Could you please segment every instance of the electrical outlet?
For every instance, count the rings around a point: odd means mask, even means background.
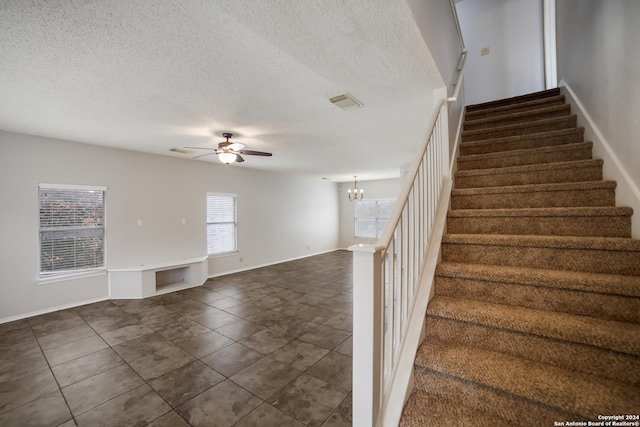
[[[243,261],[243,257],[239,257],[239,262],[242,263]]]
[[[483,47],[485,48],[481,48],[481,56],[488,55],[490,52],[490,47]]]

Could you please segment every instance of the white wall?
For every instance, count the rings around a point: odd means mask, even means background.
[[[558,79],[569,88],[588,116],[590,121],[583,114],[579,114],[579,124],[585,127],[585,138],[594,142],[594,156],[605,159],[605,176],[618,182],[616,193],[618,205],[633,206],[636,212],[640,212],[640,60],[637,52],[640,30],[637,22],[640,17],[640,3],[636,0],[595,0],[586,2],[579,0],[564,0],[556,2]],[[636,213],[634,224],[634,237],[640,238],[640,222]]]
[[[462,0],[456,4],[459,18],[466,47],[469,52],[465,74],[465,100],[468,105],[544,90],[543,8],[541,0]],[[490,54],[483,56],[479,55],[483,47],[490,47]]]
[[[70,306],[107,297],[107,275],[38,285],[38,220],[37,193],[38,183],[93,185],[107,186],[106,203],[106,260],[108,268],[118,268],[206,255],[205,216],[205,196],[207,192],[229,192],[238,194],[239,254],[209,260],[209,275],[273,263],[338,248],[338,193],[336,184],[306,177],[270,173],[189,160],[147,154],[0,131],[0,193],[2,220],[0,224],[0,320],[65,306]],[[137,225],[138,218],[144,222],[142,226]]]
[[[347,248],[352,245],[363,243],[372,244],[377,242],[377,239],[356,238],[354,227],[354,202],[349,202],[347,194],[347,190],[353,186],[353,182],[339,184],[338,188],[339,198],[339,222],[340,233],[339,244],[341,248]],[[397,198],[403,181],[399,178],[393,179],[369,181],[358,181],[358,188],[364,189],[365,193],[365,199],[382,199]]]

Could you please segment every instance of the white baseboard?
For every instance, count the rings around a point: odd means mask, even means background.
[[[310,257],[327,253],[334,252],[340,250],[347,250],[349,249],[338,248],[328,250],[305,255],[301,256],[278,261],[258,265],[219,273],[213,274],[209,274],[209,279],[228,275],[247,271],[270,266],[287,262],[293,261]]]
[[[567,103],[571,104],[573,113],[577,115],[578,125],[585,128],[585,141],[589,141],[593,142],[593,157],[604,159],[604,166],[603,170],[604,178],[608,180],[614,180],[617,182],[616,193],[616,206],[627,206],[633,208],[634,213],[640,213],[640,190],[637,185],[632,179],[620,161],[614,150],[605,138],[592,118],[582,103],[568,84],[562,79],[559,84],[562,94],[565,95]],[[632,221],[632,237],[637,239],[640,238],[640,220]],[[636,219],[640,217],[633,215]]]
[[[5,318],[0,319],[0,324],[6,323],[31,317],[66,309],[73,308],[102,301],[109,300],[108,296],[98,298],[79,302],[78,302],[57,306],[51,307],[44,309]]]

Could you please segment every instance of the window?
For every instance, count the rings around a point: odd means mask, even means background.
[[[395,203],[395,199],[383,199],[381,200],[365,200],[355,203],[355,237],[370,238],[379,238],[381,235]]]
[[[219,194],[209,193],[207,196],[207,249],[209,255],[229,253],[237,251],[237,235],[236,206],[237,196],[232,194]]]
[[[39,206],[40,273],[40,277],[45,277],[75,273],[100,269],[104,267],[105,208],[104,201],[106,187],[71,186],[63,185],[40,184],[38,196]]]

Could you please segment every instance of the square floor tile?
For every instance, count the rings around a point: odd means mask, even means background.
[[[0,426],[5,426],[9,427],[16,426],[57,426],[72,418],[64,399],[59,391],[55,391],[0,415]]]
[[[231,377],[230,379],[252,393],[264,399],[268,398],[302,373],[288,365],[267,357],[266,357],[249,366]]]
[[[74,342],[79,340],[96,334],[95,331],[85,324],[84,326],[75,327],[61,331],[48,334],[37,338],[38,342],[43,350]]]
[[[334,351],[349,356],[353,357],[353,335],[346,340],[335,348]]]
[[[214,425],[218,427],[226,427],[234,424],[262,403],[262,400],[229,380],[226,380],[195,397],[179,407],[178,411],[193,427],[201,427]],[[215,419],[215,425],[211,422]]]
[[[288,335],[294,337],[298,337],[308,332],[318,326],[318,324],[312,322],[301,320],[301,319],[289,316],[285,316],[282,320],[268,327],[274,330]]]
[[[121,357],[110,348],[106,348],[99,351],[67,362],[51,368],[60,386],[64,387],[88,378],[97,374],[108,370],[124,363]]]
[[[173,370],[181,367],[195,360],[192,356],[177,346],[172,345],[149,355],[147,355],[130,362],[131,367],[143,378],[146,380],[157,378]]]
[[[264,355],[239,343],[234,343],[201,359],[206,364],[227,377],[231,376],[264,357]]]
[[[295,340],[270,354],[271,357],[279,361],[292,366],[297,369],[303,371],[307,369],[328,354],[330,350],[299,340]]]
[[[179,346],[189,353],[198,358],[203,357],[215,351],[232,344],[234,341],[227,337],[214,331],[211,331],[206,333],[183,339],[175,341],[175,344]]]
[[[193,320],[200,324],[207,327],[211,329],[216,329],[223,326],[236,321],[241,320],[241,318],[239,317],[223,311],[221,311],[203,316],[194,317]]]
[[[183,319],[175,325],[170,325],[165,329],[159,330],[158,333],[168,340],[173,341],[198,335],[212,331],[210,329],[194,321],[186,319]]]
[[[310,426],[320,426],[340,404],[348,394],[345,390],[327,383],[312,376],[306,374],[302,374],[292,382],[267,401],[269,403],[298,420]]]
[[[61,389],[72,412],[76,416],[130,390],[131,390],[145,383],[128,365],[121,365]]]
[[[257,408],[239,422],[233,427],[265,427],[269,426],[286,427],[304,427],[304,425],[278,409],[267,403],[264,403]]]
[[[136,324],[122,327],[117,329],[106,332],[101,334],[102,338],[111,346],[116,346],[124,342],[138,338],[145,335],[153,333],[154,331],[146,326],[141,324]]]
[[[174,408],[184,403],[193,397],[210,388],[225,379],[225,377],[199,361],[194,361],[163,375],[150,382],[150,385]]]
[[[131,362],[141,357],[149,355],[166,348],[174,346],[172,343],[157,333],[150,333],[131,340],[126,341],[113,347],[113,348],[122,358],[128,362]]]
[[[152,422],[146,427],[191,427],[176,411],[172,411],[163,415]]]
[[[97,335],[94,335],[66,344],[43,351],[50,365],[55,366],[80,357],[87,355],[109,347],[101,337]]]
[[[322,427],[352,427],[352,395],[350,394],[332,413],[329,417],[322,425]]]
[[[300,337],[299,339],[328,349],[333,349],[351,336],[351,333],[337,329],[322,325],[320,325]]]
[[[50,370],[45,370],[17,379],[0,383],[0,414],[18,407],[40,397],[58,390],[58,387]]]
[[[79,427],[111,426],[116,427],[126,426],[131,427],[141,427],[158,418],[172,409],[160,396],[151,389],[148,385],[144,384],[100,405],[95,408],[76,417],[77,422]]]
[[[0,364],[0,383],[15,380],[48,369],[49,367],[45,358],[42,352],[34,352],[33,354],[25,355],[17,355],[20,357],[17,357]]]
[[[34,334],[37,338],[52,334],[53,333],[62,331],[73,328],[85,326],[88,324],[84,321],[79,315],[75,314],[63,319],[53,320],[46,322],[36,324],[31,326]]]
[[[216,332],[220,333],[234,340],[239,340],[245,338],[258,332],[264,329],[264,327],[260,325],[244,320],[238,320],[238,321],[231,323],[216,329]]]
[[[307,374],[311,375],[324,381],[350,391],[352,383],[352,358],[348,356],[335,352],[331,352],[307,370]]]
[[[241,339],[240,343],[257,351],[264,354],[268,354],[282,347],[292,341],[294,338],[284,334],[269,329],[265,329],[242,340]]]
[[[353,316],[343,313],[341,313],[334,316],[322,324],[325,326],[328,326],[333,328],[342,330],[347,332],[352,333],[353,327]]]

